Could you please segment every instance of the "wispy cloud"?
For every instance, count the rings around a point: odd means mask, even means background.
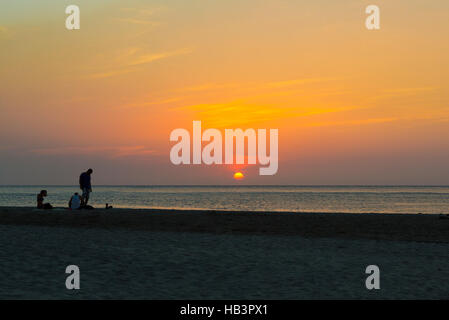
[[[255,122],[261,122],[286,117],[295,111],[292,109],[258,105],[240,101],[232,101],[234,102],[215,104],[204,104],[181,107],[175,109],[193,111],[196,117],[207,123],[207,125],[219,128],[224,127],[228,127],[243,126]]]
[[[234,88],[259,89],[278,89],[303,85],[311,83],[317,83],[327,81],[336,80],[335,78],[323,77],[321,78],[309,78],[293,79],[281,81],[263,82],[252,82],[230,83],[210,83],[193,86],[186,87],[179,90],[181,91],[205,91],[225,89]]]
[[[128,73],[135,71],[134,69],[125,69],[121,70],[117,70],[104,72],[95,73],[90,75],[89,77],[94,79],[105,78],[111,77]]]
[[[411,88],[399,88],[387,90],[384,90],[384,92],[389,93],[406,94],[423,92],[432,91],[438,88],[434,87],[413,87]]]
[[[164,9],[164,7],[155,7],[151,8],[145,7],[144,8],[140,7],[124,7],[119,9],[124,12],[130,12],[136,14],[140,16],[151,16],[160,11]]]
[[[410,96],[429,93],[433,92],[439,88],[435,87],[412,87],[410,88],[398,88],[386,90],[383,91],[379,94],[370,99],[373,100],[377,100],[389,98],[408,96]]]
[[[184,48],[177,50],[164,52],[154,53],[141,53],[142,49],[135,47],[131,47],[123,50],[116,55],[109,64],[108,70],[93,73],[88,75],[88,78],[106,78],[120,75],[138,71],[139,70],[138,66],[148,64],[160,60],[176,56],[183,55],[191,53],[194,50],[190,48]]]
[[[184,97],[172,97],[174,98],[170,98],[164,99],[151,101],[147,102],[142,102],[130,103],[120,106],[123,108],[127,108],[142,107],[156,105],[160,105],[172,103],[180,101],[182,101]]]
[[[129,146],[107,147],[84,147],[73,146],[69,147],[42,148],[40,148],[31,150],[31,153],[42,155],[97,155],[110,157],[115,158],[131,156],[135,156],[154,155],[158,153],[156,150],[151,149],[144,146]]]
[[[391,122],[401,120],[398,118],[372,118],[368,119],[359,119],[353,120],[331,121],[325,121],[311,122],[304,124],[307,126],[339,126],[358,125],[375,124]]]
[[[337,80],[334,78],[307,78],[303,79],[298,79],[288,80],[284,81],[270,82],[265,85],[268,87],[278,88],[282,88],[301,85],[311,83],[315,83],[333,80]]]
[[[114,18],[114,20],[122,23],[127,24],[133,25],[141,29],[136,33],[140,35],[145,34],[151,30],[161,25],[161,22],[157,20],[156,21],[157,17],[156,13],[163,11],[163,7],[151,8],[142,8],[120,8],[120,17]]]
[[[174,109],[190,111],[194,112],[196,117],[211,125],[219,128],[226,127],[231,127],[247,125],[251,123],[258,123],[296,117],[301,117],[324,114],[334,112],[339,112],[357,109],[357,107],[305,107],[301,108],[297,107],[282,107],[278,106],[257,104],[242,100],[238,100],[227,103],[213,104],[204,104],[180,107]]]
[[[119,106],[123,108],[138,107],[167,104],[185,101],[193,101],[194,104],[186,106],[186,102],[182,107],[178,103],[173,109],[193,111],[199,113],[209,110],[210,114],[201,113],[202,116],[212,116],[212,114],[217,114],[217,118],[235,116],[235,114],[225,114],[225,110],[241,110],[246,107],[250,109],[254,106],[261,107],[260,101],[267,101],[267,97],[271,98],[279,96],[290,96],[297,95],[299,87],[305,84],[325,81],[329,81],[334,78],[306,78],[281,81],[261,82],[239,82],[217,83],[210,83],[193,86],[182,87],[162,94],[166,98],[155,99],[154,94],[150,97],[137,99],[139,100]],[[266,113],[267,108],[272,108],[274,114],[288,114],[293,117],[293,112],[286,112],[286,110],[296,110],[295,115],[309,115],[318,112],[322,113],[327,112],[334,112],[337,108],[332,108],[324,110],[324,108],[304,108],[300,111],[296,108],[279,105],[267,107],[268,103],[262,103],[263,107]],[[233,101],[216,101],[216,96],[220,91],[232,89]],[[344,94],[348,92],[335,91],[327,92],[321,92],[314,95],[333,95]],[[231,109],[229,108],[236,102],[236,107]],[[223,110],[222,115],[217,111]],[[257,116],[255,120],[261,120]],[[215,108],[219,110],[212,112]],[[308,92],[309,97],[312,94]],[[339,111],[344,110],[340,108]]]
[[[311,104],[306,98],[304,103],[297,102],[297,98],[292,100],[291,97],[297,97],[299,91],[304,91],[307,87],[302,87],[308,84],[318,83],[335,80],[335,78],[323,77],[316,78],[302,78],[277,81],[253,82],[247,82],[211,83],[181,88],[177,90],[180,91],[198,95],[198,100],[209,100],[210,102],[202,103],[173,108],[175,109],[192,112],[194,116],[207,122],[212,126],[220,127],[246,125],[252,123],[258,123],[282,119],[315,115],[359,109],[361,107],[345,106],[321,106],[316,103]],[[231,89],[234,99],[230,101],[216,101],[216,97],[220,92]],[[306,93],[310,96],[310,92]],[[282,98],[277,99],[278,96]]]
[[[102,53],[98,53],[98,59],[93,70],[89,74],[85,76],[86,78],[97,79],[114,77],[142,70],[142,66],[158,61],[172,57],[189,54],[194,49],[184,47],[178,48],[166,49],[160,48],[156,51],[153,47],[150,51],[146,41],[142,42],[143,39],[139,36],[153,31],[153,29],[162,23],[157,19],[162,18],[158,14],[168,9],[164,6],[158,5],[154,6],[123,7],[119,9],[111,19],[115,22],[121,22],[120,26],[127,27],[128,32],[127,41],[132,45],[127,48],[113,46],[117,49],[107,51]],[[131,32],[126,24],[131,26]]]
[[[150,63],[155,61],[158,60],[166,58],[175,56],[188,54],[192,52],[192,49],[188,48],[184,48],[182,49],[168,52],[156,53],[141,55],[137,57],[131,61],[127,63],[128,66],[132,66]]]
[[[204,91],[232,88],[241,87],[246,87],[249,85],[255,85],[255,83],[225,83],[219,84],[213,83],[209,83],[207,84],[203,84],[194,86],[190,86],[179,89],[179,91],[199,92]]]
[[[146,20],[142,19],[130,18],[118,18],[115,20],[122,22],[133,24],[142,25],[152,26],[156,26],[160,25],[160,23],[155,21]]]

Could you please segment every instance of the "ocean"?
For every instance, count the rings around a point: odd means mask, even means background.
[[[118,208],[155,208],[178,209],[201,209],[243,211],[274,211],[307,212],[375,213],[409,213],[436,214],[449,212],[449,186],[94,186],[90,201],[91,206],[102,208],[107,203]],[[80,192],[77,186],[0,186],[0,206],[21,206],[28,207],[36,205],[36,196],[42,188],[49,192],[45,202],[50,202],[53,206],[66,207],[71,196],[75,192]]]

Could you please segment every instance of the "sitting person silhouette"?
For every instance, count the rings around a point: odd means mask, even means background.
[[[41,190],[39,194],[37,196],[37,208],[40,209],[51,209],[53,208],[51,204],[49,203],[43,203],[44,199],[47,195],[47,191],[45,190]]]
[[[77,192],[70,198],[69,204],[69,208],[72,210],[76,210],[81,208],[82,199],[81,198]]]

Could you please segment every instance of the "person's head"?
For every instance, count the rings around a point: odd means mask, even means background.
[[[89,175],[93,173],[93,171],[90,167],[87,171],[87,172]]]
[[[40,196],[41,195],[45,197],[47,196],[47,190],[41,190],[40,192]]]
[[[73,194],[78,196],[79,195],[78,192],[76,192]]]

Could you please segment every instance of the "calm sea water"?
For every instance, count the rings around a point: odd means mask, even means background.
[[[252,211],[334,212],[369,213],[417,213],[432,214],[449,212],[449,186],[402,186],[398,187],[386,186],[234,186],[95,186],[89,203],[96,207],[104,207],[105,203],[122,208],[169,208],[235,210]],[[66,206],[72,194],[81,191],[75,186],[0,186],[0,206],[34,206],[36,202],[36,194],[42,189],[48,190],[48,196],[45,201],[57,206]]]

